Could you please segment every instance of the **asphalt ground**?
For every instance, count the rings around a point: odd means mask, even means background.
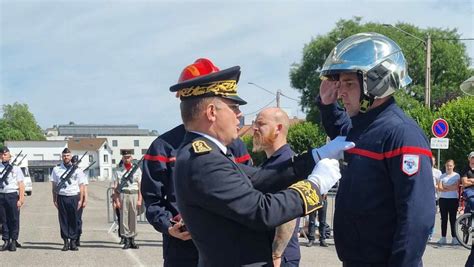
[[[161,234],[157,232],[147,223],[138,224],[138,234],[136,241],[140,248],[136,250],[122,250],[117,234],[110,230],[112,225],[107,219],[107,189],[109,184],[105,182],[91,182],[89,186],[89,202],[83,214],[83,232],[80,250],[63,252],[61,250],[63,244],[60,235],[57,211],[52,202],[51,189],[50,183],[33,183],[33,195],[26,197],[26,202],[21,211],[21,224],[19,241],[24,246],[15,252],[0,252],[0,266],[163,266],[162,253],[162,241]],[[463,266],[469,254],[468,250],[460,246],[453,246],[449,245],[439,246],[435,243],[440,237],[439,214],[437,214],[436,224],[436,231],[432,242],[428,244],[423,258],[424,266]],[[328,239],[329,247],[314,246],[309,248],[305,246],[306,242],[305,238],[300,238],[302,258],[299,266],[342,266],[336,254],[333,239]],[[333,202],[329,197],[328,221],[331,225],[333,208]],[[448,233],[448,242],[452,241]],[[217,228],[215,234],[219,234]]]

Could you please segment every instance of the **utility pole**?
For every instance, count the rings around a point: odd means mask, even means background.
[[[280,108],[280,100],[281,90],[278,89],[276,95],[276,99],[277,107]]]
[[[426,42],[426,64],[425,85],[425,106],[429,109],[430,109],[431,91],[431,37],[428,33],[427,35]]]
[[[426,51],[425,49],[426,55],[426,59],[425,86],[425,101],[424,103],[426,108],[430,109],[431,91],[431,37],[428,33],[426,36],[426,39],[424,40],[406,31],[391,24],[383,24],[383,26],[390,27],[391,27],[411,37],[420,41],[424,44]]]

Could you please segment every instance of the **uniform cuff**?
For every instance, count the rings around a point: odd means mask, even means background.
[[[317,185],[313,183],[308,180],[303,180],[292,185],[288,188],[294,190],[298,192],[303,201],[304,209],[304,216],[322,207],[322,198]]]

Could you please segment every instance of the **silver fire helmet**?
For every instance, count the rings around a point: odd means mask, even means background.
[[[332,51],[326,60],[321,71],[321,76],[329,76],[346,72],[355,72],[363,75],[363,93],[368,96],[380,98],[393,94],[396,90],[407,86],[412,81],[407,72],[407,64],[400,47],[391,39],[383,35],[376,33],[360,33],[351,36],[340,42]]]

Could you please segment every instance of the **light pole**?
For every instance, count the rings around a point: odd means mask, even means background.
[[[424,40],[406,31],[391,24],[383,24],[383,26],[395,28],[397,30],[402,32],[407,35],[420,41],[424,44],[426,53],[426,59],[425,80],[425,105],[429,110],[430,108],[431,90],[431,37],[428,33],[426,36],[426,39]]]

